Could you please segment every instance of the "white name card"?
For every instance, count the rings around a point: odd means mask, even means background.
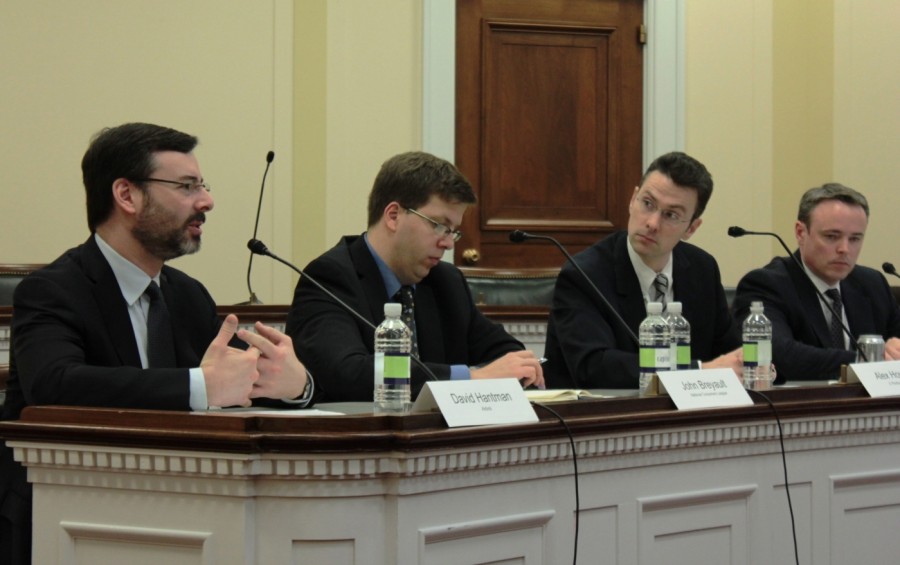
[[[679,410],[729,407],[753,405],[752,401],[733,370],[726,368],[718,369],[669,371],[663,371],[658,374],[661,382]]]
[[[877,397],[896,396],[900,395],[900,361],[882,361],[878,362],[850,364],[848,370],[848,382],[860,382],[871,397]]]
[[[449,427],[537,422],[538,419],[518,380],[512,378],[502,379],[468,380],[427,382],[417,398],[412,408],[412,412],[429,412],[439,408]]]

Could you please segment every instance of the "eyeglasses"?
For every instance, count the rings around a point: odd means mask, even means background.
[[[450,237],[453,242],[457,242],[462,237],[462,233],[458,230],[454,230],[447,226],[423,214],[412,208],[406,208],[406,210],[416,215],[433,224],[434,233],[441,239],[448,237]]]
[[[147,177],[149,178],[138,179],[134,179],[133,182],[153,182],[169,184],[175,186],[175,188],[187,196],[193,196],[199,193],[203,190],[207,192],[211,192],[211,187],[204,181],[197,181],[185,182],[162,179]]]
[[[645,215],[649,216],[659,211],[662,222],[670,226],[674,227],[689,221],[681,216],[679,213],[672,210],[660,210],[657,203],[648,197],[644,196],[637,199],[637,204],[639,212]]]

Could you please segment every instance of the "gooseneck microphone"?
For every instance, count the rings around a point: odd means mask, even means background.
[[[267,153],[266,160],[266,166],[262,178],[253,234],[253,240],[257,239],[258,228],[261,212],[261,207],[263,199],[265,183],[268,171],[275,155],[273,150]],[[262,303],[253,292],[251,282],[251,275],[254,253],[250,253],[247,272],[247,286],[249,294],[249,300],[245,304],[253,305]]]
[[[328,289],[318,281],[293,264],[283,259],[271,252],[263,242],[255,238],[248,240],[247,246],[251,253],[270,257],[275,260],[285,265],[293,270],[311,283],[333,300],[346,311],[351,314],[373,330],[377,329],[376,325],[367,319]],[[429,380],[434,381],[439,380],[425,363],[416,356],[410,354],[410,359],[420,367],[426,374]]]
[[[574,260],[570,253],[567,250],[558,240],[550,236],[530,234],[521,230],[515,230],[509,233],[509,240],[514,243],[521,243],[528,240],[544,240],[549,241],[555,245],[566,257],[571,265],[572,264],[597,295],[610,313],[633,340],[636,346],[640,347],[640,343],[637,336],[590,278]]]
[[[900,276],[892,263],[888,262],[884,262],[882,265],[882,269],[885,273],[890,274],[896,277],[900,278]]]
[[[745,235],[764,235],[771,236],[777,239],[783,248],[799,269],[807,278],[815,291],[820,301],[836,319],[840,320],[841,327],[844,333],[848,336],[852,349],[862,357],[864,361],[868,362],[864,352],[860,351],[857,345],[856,340],[847,327],[843,320],[842,313],[836,311],[829,301],[808,276],[803,266],[798,258],[794,255],[781,237],[777,234],[773,232],[764,232],[750,231],[737,226],[730,226],[727,231],[728,235],[735,238],[741,237]]]

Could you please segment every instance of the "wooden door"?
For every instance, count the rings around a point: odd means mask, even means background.
[[[474,185],[480,203],[468,211],[461,228],[465,236],[455,246],[456,265],[516,269],[559,267],[565,260],[558,250],[544,242],[511,243],[507,236],[513,228],[558,238],[574,254],[610,232],[626,227],[628,199],[642,172],[642,0],[457,0],[456,163]]]

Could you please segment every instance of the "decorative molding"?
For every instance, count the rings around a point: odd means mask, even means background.
[[[662,496],[639,498],[638,503],[643,512],[650,512],[690,507],[713,503],[720,503],[725,501],[742,500],[748,499],[759,490],[757,485],[744,485],[735,487],[711,489],[702,491],[673,494]]]
[[[59,525],[64,534],[62,538],[68,542],[62,551],[74,558],[74,540],[79,539],[99,540],[117,543],[135,543],[181,547],[200,550],[213,534],[208,531],[194,531],[144,528],[124,526],[112,526],[79,522],[63,521]]]
[[[504,468],[524,479],[540,474],[571,474],[571,450],[567,439],[560,438],[541,443],[493,445],[421,452],[391,452],[332,454],[238,454],[140,449],[84,445],[35,443],[17,440],[9,442],[17,460],[29,467],[29,475],[37,482],[65,483],[87,480],[66,475],[66,471],[90,471],[95,474],[115,474],[120,483],[128,475],[141,476],[130,488],[145,488],[146,476],[233,480],[288,479],[300,481],[351,481],[405,478],[485,484],[501,480],[478,472]],[[576,443],[580,468],[585,472],[630,468],[638,465],[661,464],[775,453],[780,452],[777,428],[773,422],[749,422],[688,429],[657,429],[644,432],[578,437]],[[787,451],[900,443],[900,414],[889,412],[789,420],[783,424]],[[899,476],[836,479],[836,486],[862,480],[896,481]],[[214,488],[182,485],[177,488]],[[548,468],[545,463],[559,464]]]
[[[443,524],[437,528],[424,528],[419,531],[423,544],[439,543],[444,541],[483,536],[517,530],[525,530],[545,527],[556,516],[556,512],[551,510],[531,513],[505,515],[501,517],[455,524]]]
[[[900,469],[894,471],[871,473],[873,472],[838,475],[832,477],[832,482],[834,490],[866,486],[896,483],[900,483]]]

